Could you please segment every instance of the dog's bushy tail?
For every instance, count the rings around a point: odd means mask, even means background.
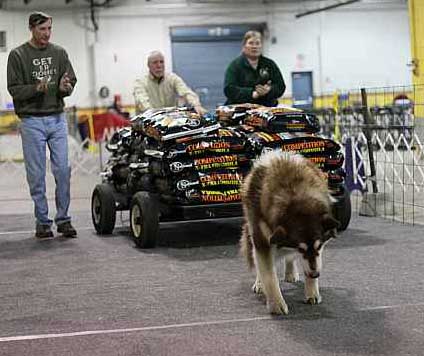
[[[246,257],[249,268],[251,269],[254,267],[253,250],[253,245],[250,237],[249,234],[248,226],[246,222],[244,222],[242,226],[242,232],[240,242],[240,251],[242,255]]]

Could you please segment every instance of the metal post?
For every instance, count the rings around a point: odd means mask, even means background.
[[[376,179],[376,172],[373,152],[373,148],[371,140],[371,125],[373,122],[370,116],[368,108],[367,100],[367,96],[365,88],[361,88],[362,107],[365,125],[364,132],[367,142],[368,151],[370,164],[371,178],[373,193],[377,193],[378,191]]]
[[[103,161],[102,154],[102,142],[100,139],[98,142],[99,155],[100,171],[101,173],[103,170],[103,164],[102,159]]]

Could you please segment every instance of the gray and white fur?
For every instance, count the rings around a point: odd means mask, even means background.
[[[273,314],[288,314],[288,308],[280,289],[275,260],[281,256],[285,261],[285,282],[298,282],[300,276],[295,262],[300,259],[305,279],[304,289],[306,303],[317,304],[321,302],[318,280],[322,267],[322,255],[324,246],[330,238],[335,237],[338,222],[331,215],[331,199],[328,189],[327,180],[322,171],[311,162],[302,156],[287,152],[273,151],[264,154],[256,162],[242,184],[242,198],[244,217],[241,241],[241,251],[246,256],[249,266],[256,268],[256,280],[252,288],[255,293],[265,293],[268,311]]]

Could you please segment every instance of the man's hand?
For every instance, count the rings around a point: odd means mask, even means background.
[[[48,90],[48,78],[46,77],[42,77],[44,78],[39,79],[36,84],[36,88],[37,92],[41,92],[46,93]]]
[[[67,72],[66,71],[60,80],[59,86],[59,90],[63,92],[70,92],[73,88],[70,78]]]
[[[268,81],[266,84],[262,85],[260,84],[256,85],[254,93],[256,92],[258,97],[261,97],[266,95],[270,92],[271,88],[271,81]]]
[[[195,110],[197,114],[202,115],[202,116],[207,113],[207,110],[200,105],[196,105],[195,107],[194,105],[194,110]]]

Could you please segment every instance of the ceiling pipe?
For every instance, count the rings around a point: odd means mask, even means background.
[[[324,11],[333,9],[338,7],[347,5],[355,3],[361,1],[359,0],[349,0],[347,1],[346,1],[323,7],[323,8],[316,9],[308,11],[301,13],[295,15],[296,18],[298,18],[312,14],[313,14]]]
[[[90,16],[91,20],[94,30],[94,32],[97,32],[98,30],[98,24],[96,18],[95,9],[95,5],[94,0],[90,0]]]
[[[104,0],[103,2],[99,3],[94,1],[96,0],[89,0],[90,6],[90,16],[91,20],[94,30],[94,32],[97,32],[99,27],[97,22],[96,15],[96,8],[105,7],[106,7],[110,4],[112,0]],[[71,0],[64,0],[67,1],[73,1]]]

